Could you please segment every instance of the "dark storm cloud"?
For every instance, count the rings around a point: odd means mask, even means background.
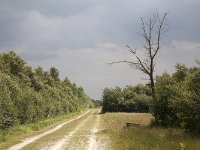
[[[25,12],[34,10],[38,11],[47,16],[53,17],[58,16],[67,17],[71,15],[75,15],[83,12],[88,9],[94,4],[95,4],[95,1],[87,0],[82,1],[80,0],[40,0],[14,0],[16,1],[10,0],[1,0],[1,4],[4,5],[6,5],[19,11],[25,11]]]
[[[144,41],[137,33],[141,31],[140,16],[145,18],[151,17],[153,13],[158,13],[169,12],[168,17],[170,25],[170,30],[163,37],[161,46],[162,50],[159,54],[159,60],[158,73],[164,70],[172,69],[176,62],[184,62],[187,64],[192,64],[195,58],[199,58],[200,36],[200,10],[200,0],[106,0],[0,0],[0,52],[9,49],[14,50],[28,61],[34,66],[42,65],[50,67],[54,65],[61,70],[61,75],[69,74],[70,78],[82,85],[84,85],[89,94],[95,97],[99,97],[97,93],[109,83],[109,87],[117,85],[122,86],[131,83],[136,83],[140,80],[138,72],[134,71],[132,75],[130,69],[123,66],[107,68],[103,61],[117,60],[129,58],[127,51],[123,46],[128,43],[142,48]],[[87,68],[92,71],[86,71]]]
[[[41,50],[57,50],[64,47],[72,48],[91,47],[95,47],[96,43],[110,42],[122,44],[138,41],[140,40],[136,33],[140,30],[140,17],[150,16],[153,13],[167,11],[169,11],[169,19],[171,28],[170,33],[170,38],[173,37],[175,39],[197,41],[200,39],[198,34],[199,30],[200,20],[198,19],[200,2],[196,0],[189,1],[185,0],[164,1],[152,0],[147,1],[143,0],[84,0],[36,0],[32,1],[22,0],[1,0],[0,8],[1,12],[0,17],[0,31],[1,35],[0,39],[1,47],[7,47],[11,45],[19,44],[26,45],[28,49]]]
[[[91,39],[93,39],[95,32],[91,32],[93,26],[93,22],[92,18],[88,17],[87,18],[88,14],[84,15],[85,11],[87,11],[92,4],[92,2],[86,1],[83,2],[79,1],[54,1],[50,0],[46,1],[25,1],[20,0],[16,1],[2,0],[0,6],[0,12],[1,10],[0,19],[0,31],[1,35],[0,40],[1,48],[5,48],[10,47],[15,48],[16,45],[26,45],[27,49],[38,50],[53,50],[57,50],[63,47],[69,47],[73,48],[75,47],[90,46],[92,43]]]

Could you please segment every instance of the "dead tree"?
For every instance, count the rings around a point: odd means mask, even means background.
[[[160,42],[162,34],[166,32],[168,29],[169,23],[168,25],[167,14],[169,13],[163,13],[165,14],[161,17],[160,18],[159,14],[153,15],[153,17],[146,21],[143,20],[143,18],[141,18],[142,28],[142,32],[138,34],[143,37],[145,41],[144,47],[146,54],[144,58],[138,55],[136,51],[137,49],[138,48],[133,48],[129,45],[126,45],[126,46],[131,54],[134,56],[134,60],[130,61],[126,60],[121,61],[117,61],[109,63],[110,64],[121,63],[125,63],[136,69],[141,71],[147,75],[148,75],[150,83],[152,98],[155,99],[155,87],[154,76],[155,62],[155,58],[159,51],[161,46],[160,47]]]

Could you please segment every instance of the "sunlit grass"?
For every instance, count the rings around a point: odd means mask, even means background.
[[[113,148],[116,150],[199,150],[200,148],[200,138],[190,136],[190,135],[185,134],[183,130],[177,129],[171,129],[153,128],[148,126],[153,118],[150,114],[140,113],[107,113],[102,115],[102,119],[101,123],[105,130],[104,131],[110,138],[112,142]],[[127,128],[126,126],[126,122],[131,122],[136,123],[142,125],[139,127],[131,127]]]

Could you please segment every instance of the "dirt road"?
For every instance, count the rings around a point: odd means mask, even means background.
[[[22,142],[9,148],[8,150],[66,150],[103,150],[107,150],[106,146],[106,142],[99,133],[100,129],[99,125],[100,123],[100,118],[99,111],[100,110],[96,109],[95,110],[91,110],[81,115],[76,118],[69,120],[55,127],[55,128],[45,132],[39,135],[26,139]]]

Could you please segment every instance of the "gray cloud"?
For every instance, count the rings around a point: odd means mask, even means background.
[[[26,60],[33,61],[42,61],[46,59],[54,58],[58,58],[56,54],[45,52],[40,52],[28,51],[24,51],[18,54]]]
[[[199,10],[200,4],[200,0],[147,0],[83,0],[28,0],[1,0],[0,7],[0,51],[7,49],[14,50],[28,61],[31,65],[36,66],[41,65],[46,68],[54,66],[61,70],[61,77],[68,76],[74,81],[84,86],[88,93],[95,98],[100,98],[101,89],[106,86],[110,86],[132,84],[142,82],[139,76],[143,76],[137,71],[132,70],[128,67],[124,65],[114,66],[109,67],[103,62],[130,58],[124,45],[129,44],[142,47],[143,39],[136,33],[141,31],[140,24],[140,17],[148,18],[154,13],[162,13],[169,10],[168,18],[170,25],[170,31],[163,36],[162,43],[162,50],[159,54],[158,60],[159,64],[157,67],[157,75],[165,70],[173,71],[173,67],[176,62],[184,62],[190,65],[194,65],[194,58],[199,57],[200,29]]]

